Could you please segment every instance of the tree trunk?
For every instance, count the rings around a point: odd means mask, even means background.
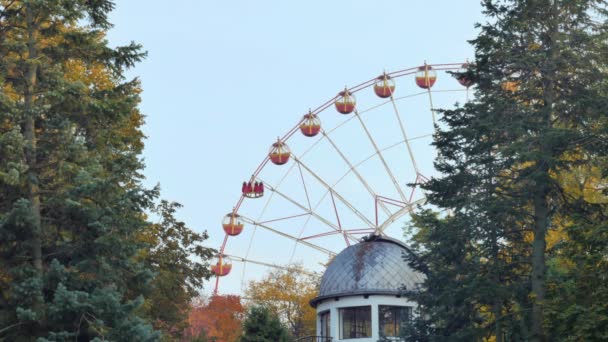
[[[494,327],[494,332],[496,337],[495,342],[503,342],[502,314],[502,300],[501,296],[496,295],[494,301],[492,308],[493,315],[495,320]],[[496,265],[499,263],[497,247],[497,242],[495,239],[495,234],[493,234],[493,244],[494,242],[493,251],[494,263],[493,280],[495,285],[497,289],[501,286],[500,280],[499,267]]]
[[[25,158],[28,166],[27,179],[27,183],[28,199],[30,203],[32,216],[34,225],[31,241],[32,264],[41,279],[43,275],[42,250],[42,232],[40,208],[40,201],[37,168],[36,113],[34,107],[36,90],[38,62],[37,59],[37,27],[34,14],[30,6],[26,6],[27,35],[28,39],[27,43],[28,53],[26,64],[27,69],[25,74],[24,105],[25,122],[24,123],[24,134],[26,142],[25,151]],[[44,316],[42,298],[42,293],[40,288],[40,293],[36,294],[34,301],[34,306],[38,314]],[[44,317],[40,317],[41,324]]]
[[[534,199],[534,237],[532,249],[532,269],[531,284],[532,290],[531,341],[537,342],[541,342],[545,340],[543,325],[543,308],[545,300],[546,291],[545,284],[545,261],[546,239],[546,232],[548,224],[548,208],[545,197],[538,189]]]
[[[543,43],[548,47],[548,58],[544,64],[545,68],[542,73],[543,82],[543,110],[540,114],[542,120],[540,134],[540,157],[537,161],[539,170],[533,197],[534,219],[532,253],[532,274],[531,279],[532,301],[531,330],[531,342],[544,342],[547,338],[544,332],[543,323],[544,314],[543,314],[546,297],[546,235],[551,221],[549,205],[549,197],[551,176],[548,161],[555,158],[554,153],[547,140],[547,134],[552,128],[552,119],[554,115],[554,107],[556,96],[555,89],[555,81],[556,63],[559,58],[558,36],[560,19],[558,3],[552,2],[551,7],[548,29]]]
[[[492,265],[491,278],[496,290],[499,291],[502,285],[501,278],[502,264],[500,260],[499,251],[498,238],[499,234],[498,230],[499,225],[493,223],[489,219],[488,226],[491,230],[490,240],[491,246],[491,256],[493,261]],[[495,320],[494,326],[495,342],[503,342],[502,312],[503,306],[502,294],[495,293],[494,300],[492,307],[492,311]],[[487,172],[489,176],[486,190],[488,203],[491,203],[495,190],[496,185],[494,175],[498,173],[493,161],[489,164]],[[493,157],[493,153],[491,149],[487,156],[491,161]]]
[[[496,225],[493,225],[491,234],[492,252],[493,263],[492,278],[496,290],[500,290],[501,285],[500,273],[502,269],[499,257],[498,248],[497,228]],[[494,316],[495,321],[494,326],[494,330],[496,342],[503,342],[502,315],[502,295],[495,294],[494,302],[492,306],[492,312]]]
[[[502,305],[501,301],[498,297],[493,304],[493,308],[492,310],[495,317],[495,337],[496,335],[495,341],[498,342],[503,342],[503,338],[502,319]]]

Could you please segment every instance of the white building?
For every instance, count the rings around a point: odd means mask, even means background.
[[[394,239],[383,237],[375,237],[369,241],[350,246],[337,255],[329,265],[321,280],[319,296],[312,300],[311,305],[317,309],[317,335],[324,337],[318,341],[377,342],[382,337],[399,337],[402,322],[410,319],[415,303],[402,296],[403,288],[412,289],[424,279],[422,275],[412,270],[403,259],[408,250],[404,244]]]

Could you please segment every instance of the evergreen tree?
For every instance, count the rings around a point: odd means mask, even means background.
[[[446,128],[437,133],[435,143],[440,153],[435,166],[443,175],[422,186],[429,191],[429,203],[454,211],[454,218],[432,219],[429,213],[423,213],[416,219],[422,230],[416,238],[420,244],[421,260],[411,263],[427,273],[427,280],[417,297],[426,301],[431,326],[467,339],[466,332],[481,328],[472,339],[493,335],[495,339],[545,341],[549,339],[545,329],[547,297],[547,234],[557,229],[558,212],[565,214],[572,209],[571,201],[557,175],[595,158],[604,159],[607,153],[605,111],[608,107],[606,2],[598,0],[486,0],[482,2],[489,20],[481,26],[480,36],[472,42],[476,51],[475,61],[466,74],[477,83],[476,98],[462,107],[442,113]],[[452,317],[447,310],[462,310],[468,303],[477,308]],[[466,260],[465,266],[453,264]],[[434,283],[443,277],[446,283]],[[454,298],[461,292],[466,296]]]
[[[154,209],[154,201],[158,196],[158,189],[147,190],[141,186],[143,164],[140,157],[143,148],[142,115],[137,108],[141,89],[138,80],[126,80],[122,73],[145,56],[138,44],[110,49],[103,32],[111,27],[107,15],[114,6],[111,0],[0,0],[0,339],[14,341],[77,340],[154,341],[161,337],[147,321],[163,319],[171,326],[186,317],[188,304],[184,304],[181,317],[173,306],[161,313],[157,305],[163,305],[163,296],[177,296],[179,304],[191,298],[209,273],[205,263],[209,253],[199,245],[207,234],[195,234],[172,217],[176,204],[162,203],[158,210],[164,220],[158,225],[147,223],[145,212]],[[202,257],[200,262],[191,262],[187,257],[190,252]],[[144,307],[143,293],[149,296]]]
[[[568,201],[567,207],[559,213],[562,233],[551,239],[551,253],[548,262],[547,280],[548,298],[546,308],[549,340],[576,340],[593,341],[606,340],[608,336],[608,313],[606,303],[608,299],[608,284],[605,280],[605,276],[608,271],[608,243],[607,206],[608,198],[602,189],[607,179],[600,174],[607,169],[606,160],[596,159],[558,176],[567,191]]]
[[[208,238],[206,231],[200,234],[193,231],[183,222],[175,218],[176,210],[182,206],[177,203],[162,200],[152,211],[161,218],[157,224],[150,224],[141,238],[151,246],[140,253],[145,264],[155,273],[155,277],[150,284],[144,284],[144,288],[131,288],[130,293],[139,291],[146,294],[145,315],[153,323],[154,327],[162,331],[164,336],[168,340],[177,340],[183,337],[184,332],[188,324],[188,317],[192,301],[199,296],[199,291],[203,286],[203,282],[212,276],[208,262],[214,254],[213,250],[202,246],[202,242]]]
[[[248,312],[243,325],[243,334],[240,340],[242,342],[265,342],[269,341],[284,342],[289,341],[287,329],[282,325],[278,317],[272,314],[268,308],[261,306],[252,306]]]

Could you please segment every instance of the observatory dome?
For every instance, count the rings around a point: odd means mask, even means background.
[[[423,280],[423,276],[409,267],[404,258],[404,253],[409,253],[409,249],[400,241],[385,237],[373,237],[368,240],[349,247],[338,254],[330,263],[321,280],[319,295],[310,302],[314,306],[325,299],[347,296],[360,295],[373,295],[377,294],[388,295],[398,295],[403,292],[403,288],[412,289]]]

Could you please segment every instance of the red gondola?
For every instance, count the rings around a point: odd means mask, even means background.
[[[211,265],[211,269],[213,273],[217,276],[225,276],[229,274],[231,270],[232,266],[232,264],[223,260],[224,259],[220,257],[215,265]]]
[[[467,88],[469,88],[472,84],[473,86],[473,80],[469,77],[466,75],[469,66],[468,63],[464,63],[466,64],[463,64],[458,72],[459,75],[458,75],[457,79],[459,83]]]
[[[335,102],[335,106],[338,112],[342,114],[349,114],[353,112],[355,108],[356,104],[356,97],[345,88],[346,89],[338,94],[339,98]]]
[[[261,182],[255,182],[252,184],[251,182],[247,183],[248,182],[243,182],[243,186],[242,190],[243,196],[250,198],[258,198],[263,196],[263,187]]]
[[[427,89],[431,88],[435,83],[437,78],[435,70],[433,70],[431,66],[425,64],[424,66],[419,67],[415,77],[416,83],[420,88]]]
[[[233,212],[230,212],[224,217],[222,225],[225,233],[231,236],[235,236],[240,234],[244,230],[244,225],[241,220],[239,215]]]
[[[310,112],[308,114],[304,115],[302,121],[300,125],[300,129],[303,134],[308,137],[313,137],[317,135],[320,131],[321,127],[321,122],[317,115]]]
[[[282,165],[287,163],[290,157],[291,153],[288,147],[283,141],[277,140],[277,142],[272,144],[269,153],[270,160],[277,165]]]
[[[376,95],[382,98],[386,98],[390,97],[393,93],[395,89],[395,82],[390,76],[385,73],[377,78],[377,80],[374,86],[374,91]]]

